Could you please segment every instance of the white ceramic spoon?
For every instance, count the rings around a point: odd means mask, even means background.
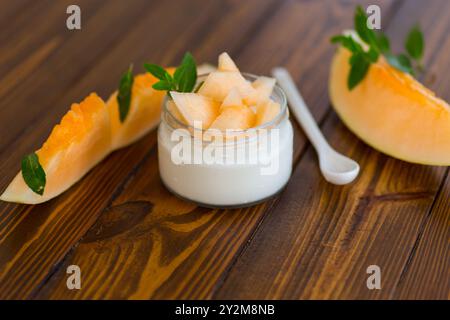
[[[321,132],[315,121],[290,75],[285,68],[278,67],[272,70],[272,74],[277,80],[279,84],[286,94],[291,110],[295,117],[302,127],[317,152],[319,159],[320,169],[325,179],[329,182],[338,185],[343,185],[352,182],[358,175],[360,168],[357,162],[335,151],[328,143]]]

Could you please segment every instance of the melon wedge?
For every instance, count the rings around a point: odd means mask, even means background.
[[[350,69],[349,62],[350,52],[344,48],[339,48],[334,57],[331,68],[329,83],[329,90],[331,101],[337,113],[350,130],[372,147],[395,158],[410,162],[431,165],[450,165],[450,107],[446,102],[438,98],[429,90],[409,75],[401,72],[392,67],[381,57],[377,63],[371,65],[368,73],[361,83],[350,92],[347,87],[347,78]]]
[[[117,99],[117,91],[111,95],[107,102],[107,106],[110,114],[112,134],[112,151],[126,146],[136,141],[153,129],[159,124],[163,100],[165,95],[164,91],[153,90],[152,85],[158,81],[156,78],[149,73],[146,73],[135,76],[132,89],[131,101],[128,114],[123,124],[120,120],[119,115],[119,109]],[[174,71],[174,68],[168,68],[167,70],[171,75]]]
[[[234,62],[228,54],[229,53],[223,52],[225,53],[220,54],[218,60],[218,70],[221,71],[230,71],[239,72],[239,70]]]
[[[269,99],[257,105],[256,110],[255,126],[259,126],[269,122],[276,118],[276,117],[280,112],[280,106],[278,103]]]
[[[194,121],[201,122],[203,129],[207,129],[217,116],[218,117],[220,104],[216,101],[202,95],[194,93],[181,93],[172,91],[170,93],[177,108],[180,113],[189,125],[194,126]]]
[[[20,171],[1,196],[0,200],[28,204],[36,204],[44,202],[59,195],[73,185],[110,152],[111,140],[111,132],[109,114],[104,101],[93,92],[79,104],[73,104],[68,113],[64,116],[59,124],[55,126],[47,140],[36,153],[46,174],[46,186],[42,196],[35,193],[27,186]]]
[[[256,90],[254,92],[251,96],[246,99],[246,103],[249,105],[256,105],[262,103],[266,101],[270,98],[271,95],[276,82],[276,79],[269,77],[260,76],[252,83],[252,87]]]
[[[224,131],[228,129],[231,130],[245,130],[252,127],[255,121],[255,115],[251,109],[243,105],[241,106],[231,106],[224,109],[221,113],[214,121],[209,128],[214,129],[222,130]]]
[[[235,87],[244,98],[248,97],[254,94],[255,89],[252,87],[251,83],[244,78],[239,72],[223,71],[217,71],[209,74],[200,88],[198,92],[201,95],[208,97],[217,101],[222,102],[232,89]]]

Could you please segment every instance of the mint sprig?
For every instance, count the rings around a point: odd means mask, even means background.
[[[117,100],[119,108],[119,117],[122,124],[127,117],[130,107],[132,91],[132,88],[134,80],[132,71],[133,67],[131,64],[129,68],[122,76],[119,86],[119,90],[117,96]]]
[[[184,56],[180,64],[175,71],[173,77],[162,67],[158,65],[154,64],[144,64],[144,68],[155,77],[160,80],[152,86],[155,90],[172,91],[183,92],[192,92],[196,83],[197,79],[197,70],[196,63],[192,55],[188,51]]]
[[[22,176],[25,182],[32,191],[39,195],[43,195],[46,183],[46,175],[39,161],[38,157],[36,153],[31,153],[31,154],[24,156],[21,162],[21,168]]]
[[[371,29],[367,25],[367,16],[360,5],[356,9],[354,18],[355,30],[359,37],[366,45],[368,49],[364,49],[359,42],[350,35],[338,35],[331,38],[331,43],[339,43],[350,51],[352,55],[349,60],[351,66],[347,81],[347,85],[350,90],[354,89],[364,78],[369,70],[371,64],[377,62],[380,55],[384,55],[390,65],[403,72],[414,75],[416,70],[423,71],[421,60],[423,56],[424,46],[423,35],[418,25],[414,27],[409,33],[405,42],[406,53],[396,55],[391,52],[389,38],[383,33],[378,33]]]

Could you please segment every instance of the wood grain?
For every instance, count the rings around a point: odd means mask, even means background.
[[[325,133],[335,147],[358,160],[362,166],[362,174],[353,186],[338,187],[325,183],[320,175],[315,154],[295,122],[295,170],[288,186],[280,195],[258,206],[235,210],[210,210],[179,199],[162,187],[158,170],[155,131],[129,147],[115,152],[66,193],[44,205],[30,206],[0,203],[0,299],[206,299],[227,298],[350,299],[449,298],[449,169],[408,164],[383,155],[365,145],[344,127],[330,107],[326,91],[329,63],[335,48],[329,44],[329,36],[351,27],[355,4],[380,4],[383,23],[398,50],[409,27],[419,20],[426,34],[427,52],[425,59],[428,72],[420,79],[448,101],[449,67],[447,54],[449,50],[450,4],[444,0],[373,1],[239,0],[209,1],[79,0],[83,15],[82,32],[69,32],[65,27],[65,7],[69,1],[22,1],[0,5],[0,72],[0,190],[16,174],[21,156],[39,146],[71,103],[96,90],[105,99],[116,87],[119,76],[132,60],[137,67],[148,61],[169,65],[177,63],[186,50],[192,51],[198,61],[214,62],[219,52],[228,51],[247,72],[269,74],[272,66],[283,65],[289,69]],[[375,263],[382,268],[382,291],[369,291],[366,286],[366,267]],[[82,274],[82,290],[71,291],[66,288],[66,268],[73,264],[80,265]],[[12,23],[4,23],[3,17],[16,17]]]
[[[219,299],[236,298],[340,299],[386,299],[395,297],[397,285],[403,274],[420,235],[446,172],[445,168],[430,167],[408,164],[382,155],[365,145],[343,127],[333,111],[324,123],[325,135],[337,149],[354,158],[361,164],[362,172],[357,182],[350,186],[336,187],[325,183],[319,172],[313,150],[309,148],[296,169],[286,191],[276,206],[268,213],[253,239],[231,271],[223,286],[214,297]],[[447,17],[448,2],[435,2],[436,7],[417,1],[407,1],[394,17],[388,29],[402,30],[420,20],[427,34],[427,49],[445,55],[440,42],[445,28],[435,27],[434,20]],[[379,265],[382,271],[382,290],[368,290],[366,286],[366,270],[369,265]],[[447,283],[420,283],[430,291],[448,292]],[[436,88],[449,83],[448,74],[441,69],[440,76],[431,88]],[[391,32],[395,43],[401,43],[405,33]],[[427,67],[436,68],[436,60],[442,59],[437,54],[433,60],[427,60]],[[448,261],[436,257],[442,264],[448,268]],[[446,92],[440,92],[447,100]],[[448,272],[442,276],[448,278]]]
[[[155,145],[155,138],[153,134],[124,151],[116,152],[93,170],[88,177],[62,196],[47,204],[40,206],[18,206],[2,203],[0,207],[0,219],[8,230],[4,232],[0,248],[5,248],[0,256],[0,289],[1,298],[30,297],[37,288],[70,248],[85,234],[96,218],[114,197],[115,190],[121,190],[121,186],[139,165],[152,151]],[[273,4],[272,0],[261,3],[261,11],[250,10],[250,5],[244,7],[245,12],[232,10],[237,3],[232,1],[226,11],[221,3],[214,3],[206,7],[202,5],[204,15],[186,28],[183,18],[190,12],[192,21],[199,10],[194,10],[192,0],[181,3],[160,3],[152,10],[145,13],[138,24],[130,23],[130,30],[123,29],[124,37],[110,50],[105,55],[81,81],[72,86],[61,101],[71,96],[80,95],[83,91],[101,88],[108,93],[114,90],[119,75],[130,61],[148,61],[149,55],[153,56],[152,60],[167,64],[174,63],[180,51],[171,50],[173,42],[184,43],[186,48],[207,25],[213,33],[215,24],[211,22],[210,16],[224,15],[230,21],[245,22],[250,29],[253,22],[257,23],[259,15]],[[22,140],[25,145],[30,143],[29,139],[43,137],[52,124],[46,119],[31,128],[35,136],[23,136]],[[121,9],[123,2],[117,2],[115,8],[110,8],[101,21],[107,26],[115,16],[111,13]],[[152,27],[160,16],[169,17],[166,31]],[[228,33],[222,33],[223,41],[236,42],[236,34],[228,28]],[[90,35],[92,40],[104,33],[104,26],[98,26],[95,30],[99,35],[94,34]],[[143,37],[149,37],[161,45],[156,46],[151,42],[142,43]],[[54,107],[59,112],[66,112],[61,104]],[[133,57],[127,56],[131,52],[129,47],[134,48]],[[13,151],[19,156],[19,147]],[[113,73],[117,74],[116,78],[108,75]],[[184,28],[184,34],[178,31]],[[204,3],[198,1],[197,6]],[[109,171],[115,172],[110,176]],[[82,43],[89,45],[89,41]]]
[[[276,200],[249,209],[241,210],[210,211],[181,202],[171,195],[161,186],[155,156],[149,159],[128,183],[122,194],[113,201],[113,207],[105,210],[107,217],[99,220],[93,230],[106,230],[110,224],[117,226],[108,215],[112,212],[113,217],[126,216],[131,207],[138,205],[145,207],[142,222],[120,232],[109,230],[106,238],[100,231],[97,240],[83,241],[68,257],[59,270],[37,295],[38,298],[95,298],[136,298],[140,299],[153,298],[211,298],[263,216],[267,208],[274,204]],[[253,53],[258,52],[258,48],[268,48],[267,39],[283,36],[288,43],[297,39],[298,34],[294,32],[287,34],[283,30],[291,30],[295,27],[301,30],[312,24],[314,17],[304,20],[302,26],[298,26],[298,15],[306,9],[328,17],[336,13],[332,7],[324,11],[322,3],[314,2],[303,3],[289,2],[280,9],[248,46],[237,55],[237,62],[247,58],[245,66],[257,68],[266,53],[255,60]],[[88,276],[83,290],[75,292],[67,290],[65,286],[66,275],[64,271],[69,264],[78,264]],[[330,55],[333,49],[326,50],[320,49],[314,50],[314,46],[306,43],[280,51],[279,61],[271,60],[270,65],[283,63],[287,56],[298,54],[298,50],[307,50],[304,46],[309,45],[313,54]],[[298,135],[296,143],[297,157],[305,142],[304,137]],[[346,21],[353,15],[351,10],[336,12],[347,16],[333,21]],[[318,80],[320,76],[312,72],[309,76]],[[275,42],[269,48],[277,48],[279,43]],[[115,267],[105,272],[105,266]],[[322,78],[326,76],[327,70],[323,69]],[[128,271],[130,267],[134,265],[132,274]],[[328,26],[319,26],[327,30]],[[267,72],[267,68],[258,72]],[[322,94],[316,91],[316,95]]]

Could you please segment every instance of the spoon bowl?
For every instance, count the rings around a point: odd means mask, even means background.
[[[360,168],[357,162],[337,152],[330,147],[324,151],[319,154],[319,163],[322,174],[327,181],[334,184],[338,185],[342,185],[347,184],[351,182],[358,176]]]

